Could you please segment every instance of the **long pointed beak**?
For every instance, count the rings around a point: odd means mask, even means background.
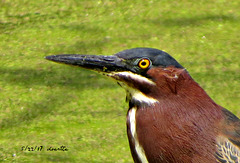
[[[92,55],[86,55],[68,54],[64,54],[62,55],[53,55],[45,57],[45,59],[59,63],[61,63],[69,65],[76,66],[102,72],[125,71],[123,70],[126,70],[126,65],[123,61],[123,60],[114,55],[110,56]]]

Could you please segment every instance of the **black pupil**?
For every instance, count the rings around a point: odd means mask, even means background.
[[[147,63],[144,61],[141,63],[142,66],[146,66]]]

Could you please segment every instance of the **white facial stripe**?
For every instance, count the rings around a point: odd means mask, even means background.
[[[137,109],[138,108],[135,107],[131,108],[131,110],[129,110],[129,114],[128,112],[130,119],[130,129],[133,139],[134,137],[135,149],[137,154],[142,163],[148,163],[144,150],[140,144],[138,140],[137,134],[136,131],[136,113]]]
[[[114,78],[117,79],[116,77],[125,76],[134,80],[146,83],[151,85],[155,85],[155,83],[149,79],[140,75],[132,73],[133,72],[127,71],[123,71],[125,72],[113,72],[109,74],[106,75]]]
[[[129,100],[133,101],[137,101],[139,103],[143,103],[148,105],[152,105],[159,102],[158,101],[158,100],[155,99],[151,97],[149,97],[144,94],[140,91],[131,87],[130,87],[124,83],[123,82],[119,82],[120,85],[126,90],[127,90],[127,95],[129,92],[131,100],[130,98]]]
[[[131,96],[132,94],[132,99],[140,102],[141,103],[145,103],[149,105],[151,105],[158,102],[156,99],[149,97],[145,95],[141,92],[137,90],[133,89],[131,90],[130,91]]]
[[[136,89],[131,87],[126,83],[123,81],[121,81],[121,76],[124,76],[133,80],[135,80],[143,83],[144,84],[154,85],[156,84],[152,81],[146,78],[139,75],[135,74],[131,72],[112,72],[114,73],[106,74],[106,75],[115,79],[118,80],[118,78],[119,78],[121,86],[127,90],[131,95],[131,100],[136,101],[140,103],[144,103],[148,105],[151,105],[158,102],[157,100],[151,97],[149,97],[144,94],[140,91]]]

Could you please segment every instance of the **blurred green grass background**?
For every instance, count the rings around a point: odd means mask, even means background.
[[[125,101],[125,91],[112,81],[95,73],[85,70],[56,64],[45,60],[44,56],[55,54],[71,53],[86,54],[99,54],[110,55],[122,50],[137,47],[149,47],[161,49],[169,53],[185,66],[193,77],[208,93],[216,102],[240,116],[240,87],[239,83],[240,77],[239,47],[240,39],[240,1],[212,0],[204,0],[194,1],[186,0],[178,1],[138,0],[134,1],[126,0],[113,1],[109,0],[84,1],[70,0],[49,1],[45,0],[34,1],[28,0],[0,0],[0,135],[0,160],[8,162],[132,162],[126,134],[125,119],[127,108]],[[21,151],[22,146],[44,146],[44,151]],[[63,145],[67,147],[69,151],[47,151],[47,147],[59,147]]]

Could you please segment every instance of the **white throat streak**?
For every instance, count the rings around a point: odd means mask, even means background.
[[[134,107],[130,109],[128,113],[130,124],[130,131],[133,138],[134,139],[135,149],[139,159],[140,159],[142,163],[148,163],[148,161],[146,157],[144,149],[142,147],[139,142],[136,130],[136,115],[137,109],[138,108]]]
[[[140,103],[138,104],[152,105],[158,102],[156,99],[149,97],[145,95],[141,92],[137,90],[131,89],[128,88],[127,90],[129,91],[131,98],[130,100],[129,98],[130,101],[136,104]]]

